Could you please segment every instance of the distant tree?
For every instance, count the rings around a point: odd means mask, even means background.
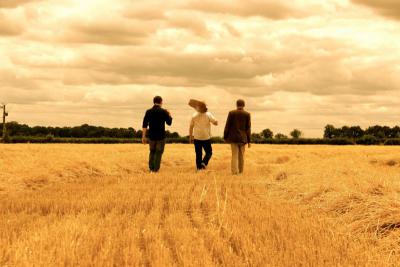
[[[367,135],[373,136],[380,139],[387,138],[391,135],[390,134],[391,128],[386,126],[381,126],[377,125],[375,126],[369,127],[365,132],[366,136]]]
[[[103,127],[89,127],[87,134],[87,137],[90,138],[97,138],[104,137],[104,134],[105,132]]]
[[[72,137],[71,131],[71,127],[62,127],[64,128],[60,128],[60,129],[57,136],[63,138],[68,138]]]
[[[31,133],[34,136],[45,136],[49,134],[49,132],[47,128],[48,127],[36,126],[32,128]]]
[[[337,134],[337,130],[334,126],[329,124],[325,128],[324,134],[324,138],[328,139],[332,139],[338,136],[335,135]]]
[[[14,136],[37,137],[44,137],[53,136],[53,138],[122,138],[126,139],[135,138],[141,138],[142,131],[136,131],[133,127],[127,128],[109,128],[98,126],[94,126],[86,124],[80,126],[72,127],[45,127],[39,126],[31,127],[24,124],[20,124],[16,122],[8,122],[7,124],[8,132],[12,138]],[[179,138],[179,133],[175,132],[173,133],[168,133],[170,138]],[[0,122],[0,137],[2,133],[2,126]]]
[[[340,129],[339,130],[339,137],[344,138],[349,138],[350,132],[350,128],[348,126],[344,126]]]
[[[389,138],[400,138],[400,127],[398,126],[396,126],[392,128],[390,134]]]
[[[290,134],[293,139],[297,139],[301,138],[303,134],[300,130],[296,129],[294,129]]]
[[[277,139],[288,139],[288,136],[285,135],[281,133],[279,133],[275,135],[274,138]]]
[[[142,138],[143,132],[142,130],[138,130],[136,133],[135,138]]]
[[[384,138],[389,138],[392,130],[393,129],[387,126],[383,126],[382,129],[384,133]]]
[[[272,131],[269,129],[264,129],[261,133],[260,135],[265,139],[272,139],[274,135]]]
[[[356,139],[360,138],[364,136],[364,130],[359,126],[353,126],[351,127],[350,127],[348,131],[348,135],[347,137],[349,138]]]
[[[11,136],[29,136],[31,135],[29,126],[24,124],[19,124],[16,122],[13,121],[11,122],[6,123],[8,131],[6,132]],[[2,130],[2,127],[1,128]]]
[[[52,136],[55,138],[119,138],[121,139],[142,138],[142,130],[137,131],[133,128],[109,128],[84,124],[80,126],[72,127],[47,127],[39,126],[31,127],[25,124],[20,124],[17,122],[7,122],[8,133],[11,138],[15,136],[23,137],[45,137]],[[400,126],[392,127],[375,125],[364,130],[359,126],[344,126],[340,128],[336,128],[331,124],[325,126],[324,138],[329,139],[341,138],[352,139],[352,141],[357,141],[366,136],[363,140],[371,139],[371,135],[380,142],[385,139],[400,138]],[[252,133],[252,139],[261,143],[264,139],[272,138],[273,134],[270,129],[266,129],[259,133]],[[178,138],[180,137],[179,133],[167,131],[167,138]],[[300,130],[295,130],[290,134],[294,138],[300,138],[302,134]],[[279,133],[273,137],[279,139],[289,138],[287,136]],[[2,126],[0,122],[0,137],[2,133]]]
[[[71,137],[76,138],[83,138],[87,137],[88,133],[86,125],[81,125],[83,126],[77,126],[72,128],[71,131]]]
[[[174,132],[170,134],[170,138],[180,138],[180,136],[178,132]]]
[[[376,137],[372,135],[364,135],[363,137],[358,140],[357,139],[357,144],[368,145],[375,145],[379,144],[379,139]]]
[[[171,133],[171,132],[167,130],[166,133],[166,138],[180,138],[180,137],[179,133],[175,132]]]
[[[261,134],[257,133],[252,133],[251,135],[251,139],[254,140],[261,140],[262,138]]]
[[[365,131],[359,126],[354,126],[350,127],[348,126],[344,126],[341,128],[336,128],[332,125],[328,125],[325,127],[324,138],[325,138],[329,139],[338,138],[340,138],[359,139],[365,135]]]
[[[136,134],[136,130],[134,128],[130,127],[129,129],[128,127],[128,134],[127,138],[134,138]]]

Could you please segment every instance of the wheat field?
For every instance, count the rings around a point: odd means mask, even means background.
[[[193,147],[188,145],[167,145],[161,172],[156,175],[147,173],[147,147],[140,145],[0,145],[0,266],[397,266],[400,261],[400,152],[398,148],[378,147],[278,146],[255,145],[247,152],[246,173],[241,176],[230,176],[230,151],[227,145],[215,145],[213,158],[208,171],[195,173]]]

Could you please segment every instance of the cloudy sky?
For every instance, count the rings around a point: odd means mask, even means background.
[[[400,1],[396,0],[245,0],[36,0],[0,0],[0,102],[9,103],[10,120],[36,125],[72,126],[86,123],[103,126],[140,128],[144,110],[150,107],[153,95],[159,94],[164,97],[166,106],[175,117],[175,123],[171,130],[186,134],[192,110],[186,104],[191,97],[204,100],[224,125],[227,112],[232,109],[237,98],[245,98],[253,116],[254,132],[269,127],[276,132],[288,133],[292,128],[300,128],[309,137],[321,136],[325,124],[347,125],[400,124]],[[221,133],[223,125],[214,130],[217,135]]]

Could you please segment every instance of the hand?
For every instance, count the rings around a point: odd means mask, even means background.
[[[251,148],[251,143],[248,143],[248,148]]]
[[[192,144],[194,140],[193,136],[190,136],[189,139],[189,143]]]
[[[144,136],[142,139],[142,144],[145,145],[147,144],[147,140]]]

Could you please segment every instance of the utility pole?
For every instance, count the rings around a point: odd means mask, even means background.
[[[3,130],[2,141],[5,142],[7,129],[6,126],[6,117],[8,116],[8,112],[6,110],[6,104],[4,104],[0,107],[3,109]]]

